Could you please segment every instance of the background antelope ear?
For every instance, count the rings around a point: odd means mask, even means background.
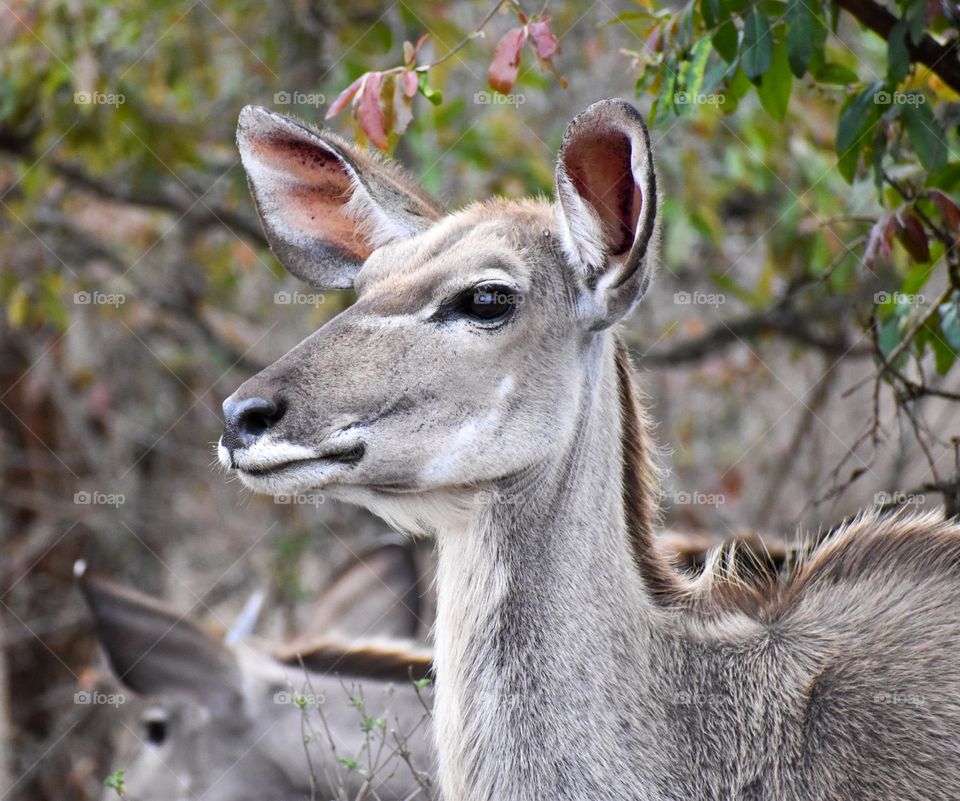
[[[210,709],[215,715],[224,716],[236,711],[240,705],[241,681],[238,664],[233,654],[214,637],[186,618],[149,597],[89,571],[81,562],[74,568],[80,588],[94,619],[97,637],[117,678],[127,687],[138,694],[151,695],[168,694],[184,696]]]
[[[305,633],[307,638],[335,633],[352,637],[384,636],[405,638],[412,637],[423,627],[420,620],[421,600],[421,579],[414,543],[410,540],[385,543],[361,554],[339,570],[324,589],[313,607]]]
[[[556,177],[559,212],[565,250],[569,259],[580,275],[593,302],[586,304],[585,311],[593,327],[603,328],[628,313],[648,288],[655,265],[658,235],[658,204],[656,178],[648,132],[638,110],[624,101],[612,99],[596,102],[575,118],[566,130],[557,161]]]
[[[240,154],[267,239],[279,260],[291,273],[319,289],[350,289],[356,272],[374,249],[418,234],[443,214],[443,209],[419,189],[400,169],[326,131],[320,132],[304,124],[259,107],[247,106],[240,113],[237,136]]]

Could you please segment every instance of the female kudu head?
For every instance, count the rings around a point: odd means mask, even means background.
[[[569,124],[556,166],[557,202],[491,200],[448,215],[397,169],[334,136],[260,108],[248,107],[241,114],[237,141],[270,246],[290,272],[318,288],[354,289],[358,301],[244,385],[224,403],[226,428],[217,450],[223,466],[236,470],[245,485],[260,492],[295,492],[323,485],[337,497],[366,504],[406,530],[433,529],[424,499],[444,500],[436,509],[448,515],[455,492],[521,473],[569,445],[579,412],[581,388],[599,379],[599,357],[609,327],[630,311],[649,285],[657,239],[657,191],[648,134],[638,112],[626,102],[611,100],[595,103]]]

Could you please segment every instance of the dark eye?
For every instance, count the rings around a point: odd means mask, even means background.
[[[167,721],[162,719],[147,719],[143,721],[144,727],[144,734],[146,742],[156,745],[160,745],[166,740],[167,734]]]
[[[475,319],[483,321],[492,321],[505,318],[522,302],[520,294],[512,288],[500,285],[480,285],[463,294],[460,298],[458,304],[459,310],[464,314]]]

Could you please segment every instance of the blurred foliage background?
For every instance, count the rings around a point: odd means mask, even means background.
[[[100,682],[90,628],[69,577],[77,557],[201,615],[229,621],[254,587],[269,591],[268,635],[289,637],[303,625],[303,611],[332,566],[385,530],[366,514],[330,503],[281,504],[243,492],[211,467],[222,401],[239,383],[351,302],[349,294],[302,295],[266,249],[233,142],[238,111],[253,102],[321,124],[345,89],[342,107],[326,124],[391,151],[452,207],[492,195],[552,194],[554,154],[567,121],[594,99],[631,97],[651,119],[664,199],[665,243],[657,284],[627,327],[669,468],[663,507],[667,525],[726,534],[753,528],[780,539],[800,528],[828,527],[865,505],[960,505],[957,476],[960,327],[956,241],[959,225],[957,6],[937,0],[807,2],[803,0],[551,3],[543,8],[487,2],[352,2],[209,0],[123,4],[94,0],[0,1],[0,462],[3,556],[0,566],[0,798],[97,798],[109,769],[109,719],[71,701],[76,688]]]

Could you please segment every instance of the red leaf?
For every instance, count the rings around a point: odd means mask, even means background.
[[[329,109],[324,118],[329,119],[338,113],[353,99],[360,87],[366,75],[362,75],[341,92]]]
[[[897,214],[897,238],[915,261],[923,263],[930,261],[929,245],[926,233],[919,219],[909,210],[903,210]]]
[[[357,119],[361,128],[371,142],[381,150],[386,150],[388,146],[388,139],[385,127],[385,116],[380,103],[381,73],[377,72],[367,73],[357,108]]]
[[[559,50],[559,44],[557,38],[551,31],[549,26],[550,18],[548,17],[529,24],[528,30],[538,56],[541,59],[547,60],[553,57]]]
[[[414,96],[417,92],[418,88],[418,76],[416,72],[408,70],[401,73],[401,78],[404,95],[409,98]]]
[[[488,83],[492,89],[503,94],[509,94],[518,75],[521,54],[527,35],[526,28],[517,28],[509,31],[503,36],[496,46],[493,59],[488,72]]]
[[[954,200],[940,190],[930,190],[930,197],[937,206],[943,217],[952,230],[956,230],[960,229],[960,208]]]

